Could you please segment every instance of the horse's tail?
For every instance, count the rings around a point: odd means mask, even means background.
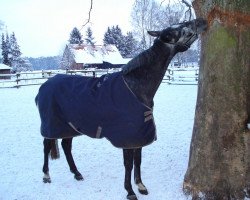
[[[38,105],[38,93],[37,96],[35,98],[35,104]]]
[[[52,160],[55,159],[56,159],[60,158],[60,154],[58,146],[58,140],[57,139],[53,139],[52,141],[51,139],[51,148],[50,155]]]

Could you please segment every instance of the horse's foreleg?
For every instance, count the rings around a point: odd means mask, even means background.
[[[74,176],[76,180],[83,180],[83,178],[80,172],[78,171],[76,166],[71,152],[72,148],[72,142],[73,138],[65,138],[64,140],[63,138],[61,144],[65,154],[66,158],[67,161],[70,168],[70,170],[73,174],[74,172]]]
[[[49,160],[48,162],[49,155],[51,148],[51,141],[48,139],[44,139],[43,143],[44,147],[44,160],[43,171],[44,175],[43,180],[44,183],[51,183],[51,179],[49,173],[49,168],[48,166],[49,162],[48,164]]]
[[[127,195],[127,199],[132,200],[137,200],[137,198],[132,188],[131,181],[131,172],[133,168],[133,151],[135,150],[131,149],[123,149],[123,154],[125,170],[125,177],[124,186],[128,193]]]
[[[141,158],[142,148],[139,148],[134,150],[134,179],[140,193],[146,195],[148,194],[147,188],[145,186],[142,182],[141,177]]]

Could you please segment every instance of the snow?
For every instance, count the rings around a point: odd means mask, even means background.
[[[4,64],[1,64],[0,62],[0,70],[8,69],[12,69],[10,67]]]
[[[19,89],[0,89],[0,133],[2,137],[0,141],[0,161],[1,165],[0,176],[0,200],[11,200],[15,199],[22,200],[66,200],[77,200],[81,199],[88,200],[126,200],[126,192],[123,187],[124,179],[124,171],[122,154],[122,150],[114,147],[105,139],[92,139],[85,136],[78,137],[73,140],[73,154],[77,167],[84,177],[84,181],[79,182],[75,180],[70,172],[64,155],[60,145],[61,159],[50,162],[50,173],[53,183],[47,184],[42,183],[43,147],[42,138],[39,132],[40,121],[38,112],[34,102],[39,86],[26,86]],[[197,85],[170,85],[162,83],[155,97],[155,102],[154,115],[157,129],[158,139],[152,144],[143,148],[142,165],[142,179],[149,191],[149,195],[145,196],[140,194],[133,183],[134,190],[140,200],[186,200],[187,198],[182,191],[183,178],[187,168],[189,152],[189,147],[191,139],[197,91]]]
[[[118,64],[128,64],[126,63],[130,60],[128,59],[124,59],[119,52],[115,45],[107,45],[105,49],[104,47],[103,60],[103,61],[108,62],[115,65]]]
[[[123,58],[116,47],[113,45],[108,45],[104,46],[85,46],[82,48],[72,48],[71,51],[72,51],[74,56],[75,56],[75,61],[76,63],[95,64],[101,64],[104,62],[102,61],[108,62],[112,64],[125,64],[129,61],[128,60]]]
[[[98,54],[93,51],[88,50],[84,49],[80,49],[76,50],[74,48],[73,53],[74,54],[76,63],[80,63],[97,64],[101,64],[103,63],[101,55]]]

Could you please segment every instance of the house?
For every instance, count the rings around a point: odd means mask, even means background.
[[[127,63],[129,59],[124,59],[121,55],[116,46],[112,45],[92,45],[80,44],[82,45],[74,44],[68,44],[65,48],[62,59],[61,64],[61,68],[64,69],[73,69],[94,68],[118,68]]]
[[[2,76],[5,74],[10,74],[11,72],[11,67],[8,66],[4,64],[0,63],[0,79],[9,79],[12,77],[10,76],[5,75],[7,76]]]

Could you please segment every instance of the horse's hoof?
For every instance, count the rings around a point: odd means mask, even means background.
[[[138,189],[139,192],[144,195],[148,195],[148,193],[147,189],[142,189],[144,190]]]
[[[44,183],[51,183],[51,179],[49,178],[44,177],[43,180]]]
[[[127,199],[130,200],[138,200],[135,194],[133,195],[127,195]]]
[[[143,183],[138,183],[137,186],[138,186],[138,190],[141,194],[146,195],[148,195],[148,191],[146,187],[145,187]]]
[[[46,183],[51,183],[51,179],[49,173],[45,173],[43,177],[43,182]]]
[[[78,174],[73,177],[78,181],[79,181],[83,180],[83,176],[80,174]]]
[[[78,170],[73,171],[71,170],[72,173],[74,173],[74,178],[79,181],[82,180],[83,180],[83,176],[81,174]]]

